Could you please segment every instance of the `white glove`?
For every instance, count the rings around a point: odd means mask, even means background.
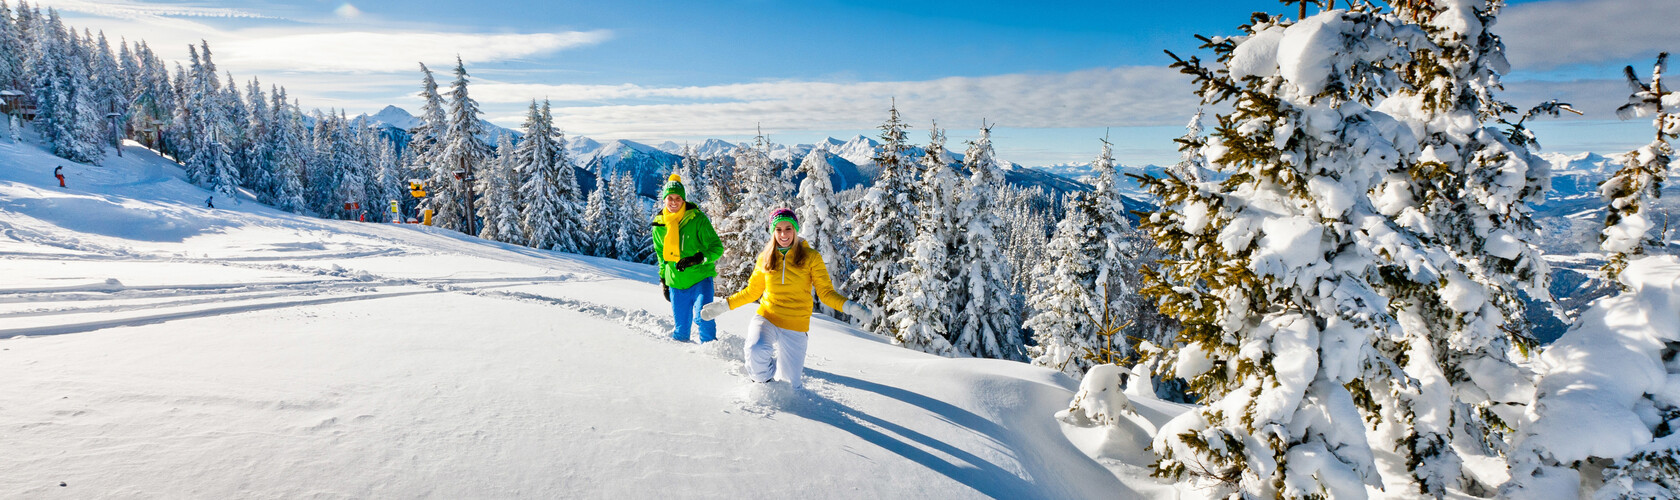
[[[701,320],[709,321],[713,320],[730,310],[728,301],[724,300],[715,300],[701,307],[700,314]]]
[[[843,305],[842,312],[855,318],[859,319],[861,323],[867,324],[871,321],[873,314],[868,308],[854,301],[847,300]]]

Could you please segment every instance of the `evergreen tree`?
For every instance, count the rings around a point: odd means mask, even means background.
[[[1173,65],[1193,77],[1205,103],[1232,101],[1232,114],[1218,116],[1218,126],[1203,148],[1210,165],[1230,176],[1219,182],[1195,182],[1173,175],[1143,181],[1163,206],[1142,224],[1168,253],[1147,291],[1185,328],[1167,366],[1208,403],[1164,425],[1155,443],[1157,476],[1176,477],[1190,474],[1247,497],[1363,497],[1367,487],[1381,487],[1364,422],[1388,419],[1374,403],[1393,384],[1408,384],[1407,360],[1386,346],[1403,332],[1383,293],[1434,278],[1445,252],[1432,251],[1381,213],[1367,194],[1404,165],[1391,119],[1366,107],[1400,77],[1393,71],[1410,61],[1410,48],[1428,45],[1420,31],[1362,4],[1351,10],[1332,10],[1295,22],[1257,12],[1241,36],[1210,43],[1224,69],[1216,72],[1194,58]]]
[[[1013,271],[1000,246],[999,231],[1003,224],[995,200],[1006,184],[1003,170],[996,161],[990,139],[990,127],[982,127],[978,137],[970,142],[964,157],[964,165],[971,175],[959,190],[960,202],[954,212],[962,217],[955,221],[955,233],[962,236],[956,244],[960,251],[953,255],[956,265],[952,270],[952,281],[958,289],[954,319],[958,329],[953,343],[959,351],[981,357],[1016,360],[1025,360],[1025,342],[1021,335],[1014,302],[1010,290]]]
[[[1485,123],[1515,109],[1493,96],[1505,65],[1502,42],[1491,28],[1502,1],[1423,1],[1396,3],[1394,13],[1428,38],[1407,42],[1417,48],[1398,74],[1403,83],[1376,109],[1406,124],[1414,136],[1396,138],[1402,162],[1370,194],[1380,214],[1391,219],[1400,231],[1417,240],[1431,272],[1390,273],[1378,287],[1401,326],[1399,339],[1382,339],[1373,345],[1388,357],[1404,361],[1409,380],[1399,377],[1371,390],[1374,404],[1390,409],[1382,414],[1390,420],[1376,436],[1398,442],[1414,487],[1423,494],[1441,497],[1452,487],[1475,491],[1492,487],[1463,472],[1464,456],[1496,456],[1507,448],[1505,432],[1522,417],[1522,397],[1507,396],[1512,378],[1529,378],[1510,354],[1535,344],[1524,320],[1526,295],[1547,301],[1549,269],[1538,248],[1532,204],[1541,203],[1549,182],[1549,164],[1529,150],[1533,139],[1519,121],[1505,134]],[[1568,106],[1552,103],[1528,113],[1555,113]]]
[[[650,227],[647,222],[652,217],[648,213],[648,205],[636,191],[636,181],[631,172],[626,171],[619,174],[610,185],[611,197],[615,203],[612,217],[615,237],[612,243],[617,259],[635,263],[652,263],[652,253]]]
[[[1033,332],[1035,341],[1029,352],[1032,364],[1058,370],[1073,376],[1081,376],[1094,362],[1093,355],[1100,347],[1094,319],[1100,317],[1101,296],[1096,293],[1097,273],[1097,258],[1092,250],[1103,245],[1103,238],[1094,229],[1093,219],[1097,211],[1093,197],[1075,192],[1067,214],[1057,225],[1054,236],[1043,250],[1046,258],[1038,262],[1031,272],[1033,282],[1038,284],[1029,301],[1035,311],[1022,326]]]
[[[612,258],[616,258],[615,240],[617,233],[613,218],[613,200],[609,198],[608,179],[605,175],[598,175],[596,187],[588,196],[584,213],[585,239],[580,242],[580,252],[587,255]]]
[[[799,207],[796,211],[801,223],[801,235],[823,258],[837,289],[845,289],[844,279],[851,269],[850,254],[845,245],[848,235],[843,230],[831,178],[832,174],[831,154],[824,150],[817,150],[807,154],[796,171],[804,176],[798,187]],[[838,317],[839,313],[826,305],[819,305],[819,309],[825,314]],[[685,165],[693,155],[692,148],[686,148]]]
[[[520,193],[525,205],[523,210],[522,227],[527,239],[527,245],[536,248],[578,253],[582,249],[585,237],[578,205],[578,188],[575,175],[564,150],[564,139],[554,131],[546,102],[540,110],[533,100],[525,125],[525,138],[516,153],[517,169],[523,177]]]
[[[882,326],[892,334],[895,344],[916,350],[942,355],[979,356],[979,349],[965,350],[960,346],[953,347],[953,284],[961,284],[953,279],[957,224],[956,217],[958,210],[956,195],[962,182],[947,161],[944,132],[935,123],[930,129],[930,141],[921,162],[923,172],[918,187],[920,204],[912,250],[901,264],[908,271],[893,278],[889,292],[890,299],[881,313],[888,317]]]
[[[483,221],[483,226],[478,234],[480,238],[493,241],[523,243],[525,238],[520,227],[520,213],[514,188],[516,181],[515,166],[518,160],[510,134],[502,134],[498,139],[495,158],[479,177],[479,192],[484,193],[478,208],[478,215]]]
[[[1639,116],[1652,116],[1656,134],[1653,142],[1621,155],[1622,167],[1598,188],[1608,207],[1601,236],[1601,249],[1610,256],[1603,268],[1607,276],[1615,276],[1624,269],[1630,257],[1649,253],[1666,245],[1661,239],[1650,235],[1650,230],[1657,224],[1651,216],[1675,152],[1669,141],[1680,136],[1680,97],[1680,93],[1663,87],[1663,78],[1668,54],[1664,52],[1657,58],[1649,86],[1639,79],[1630,65],[1623,70],[1630,86],[1635,89],[1626,104],[1618,109],[1617,115],[1624,120]]]
[[[699,206],[706,202],[707,182],[703,175],[705,168],[705,160],[699,158],[693,146],[686,143],[681,150],[679,163],[673,166],[673,173],[682,177],[686,191],[685,200]]]
[[[739,189],[734,210],[723,216],[722,221],[716,228],[725,248],[724,254],[717,262],[718,278],[716,287],[721,290],[735,290],[744,288],[751,273],[758,249],[762,246],[767,234],[766,217],[772,209],[788,206],[791,187],[775,170],[776,165],[769,157],[770,143],[761,132],[750,147],[737,149],[734,153],[735,167]]]
[[[852,213],[851,223],[856,254],[853,261],[857,264],[848,281],[850,288],[847,295],[859,303],[876,310],[883,310],[890,296],[891,279],[908,271],[904,264],[916,232],[916,217],[914,189],[916,174],[906,155],[906,128],[895,106],[889,109],[889,118],[881,127],[881,148],[875,157],[878,173],[874,185],[865,192]],[[885,322],[877,320],[873,324],[863,326],[888,334]],[[882,319],[888,315],[878,314]]]
[[[272,137],[274,164],[272,168],[276,175],[275,208],[294,213],[304,213],[309,206],[305,198],[305,183],[306,174],[304,156],[307,149],[307,133],[300,114],[296,108],[287,103],[284,88],[274,88],[272,94],[273,103],[272,110],[275,127]]]

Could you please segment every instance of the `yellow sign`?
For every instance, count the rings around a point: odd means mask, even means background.
[[[390,211],[393,213],[399,213],[400,211],[399,206],[399,202],[396,200],[390,200]]]
[[[427,196],[427,194],[422,185],[418,182],[411,182],[410,187],[411,195],[416,198],[423,198]]]

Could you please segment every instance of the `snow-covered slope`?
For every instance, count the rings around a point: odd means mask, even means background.
[[[207,192],[183,182],[180,169],[131,143],[124,157],[96,167],[65,162],[34,148],[0,141],[0,408],[0,496],[24,498],[159,497],[182,498],[558,498],[704,497],[709,498],[1171,498],[1178,493],[1147,478],[1145,463],[1090,459],[1071,443],[1053,414],[1066,408],[1079,381],[1021,363],[934,357],[891,346],[881,338],[826,319],[813,322],[805,390],[744,381],[739,360],[749,307],[721,317],[721,340],[704,345],[677,343],[664,336],[670,322],[651,267],[492,243],[429,227],[320,220],[278,212],[247,199],[204,207]],[[1141,412],[1163,421],[1183,408],[1134,397]],[[69,188],[59,188],[50,171],[65,164]]]

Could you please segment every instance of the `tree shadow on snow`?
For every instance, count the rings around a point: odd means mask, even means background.
[[[1027,498],[1044,497],[1047,493],[1042,487],[982,458],[951,444],[851,407],[843,403],[812,393],[805,393],[818,404],[794,405],[783,410],[810,420],[829,423],[885,450],[890,451],[993,498]],[[912,392],[806,367],[807,375],[855,388],[871,391],[906,402],[945,417],[954,424],[974,430],[996,440],[996,431],[1001,430],[996,424],[967,411]]]

